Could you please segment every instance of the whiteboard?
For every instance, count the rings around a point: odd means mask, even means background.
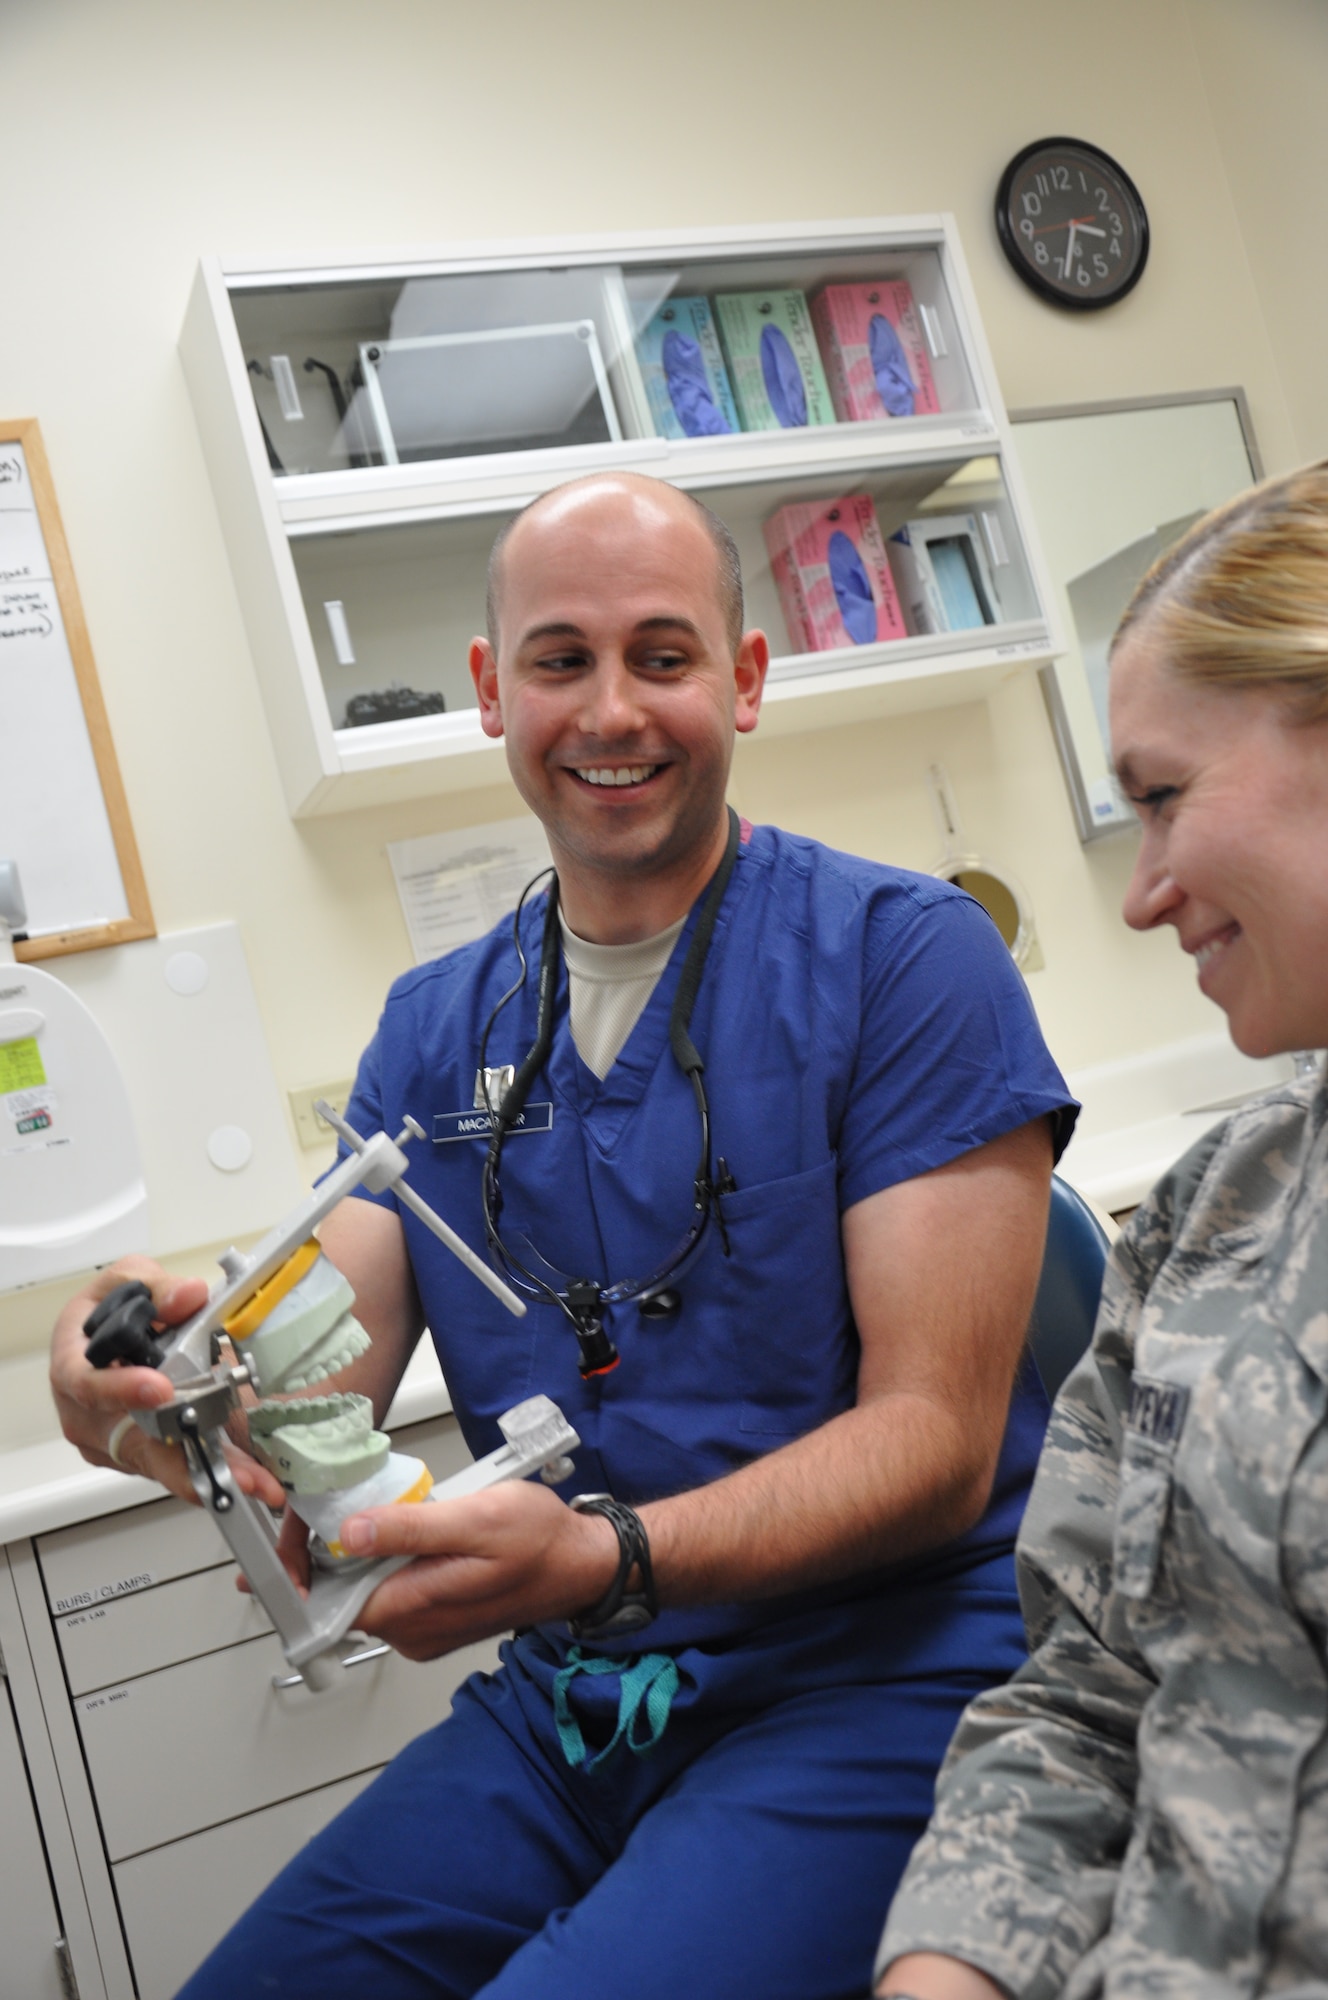
[[[32,958],[149,936],[154,928],[87,635],[37,425],[31,421],[0,426],[0,858],[17,861],[27,910],[27,943],[16,946],[19,958]]]

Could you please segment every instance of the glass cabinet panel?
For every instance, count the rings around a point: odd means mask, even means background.
[[[413,274],[236,289],[231,299],[270,467],[276,478],[659,437],[679,441],[754,432],[895,424],[974,409],[978,400],[938,253],[931,247],[697,257],[683,261]]]
[[[902,468],[893,463],[839,475],[735,481],[699,493],[733,532],[742,559],[749,621],[769,634],[777,679],[836,669],[912,641],[943,641],[951,650],[989,641],[991,631],[1037,617],[1036,596],[996,458],[985,457]],[[493,540],[510,510],[342,532],[299,534],[290,545],[334,729],[362,728],[475,706],[466,653],[472,637],[484,628],[486,563]]]

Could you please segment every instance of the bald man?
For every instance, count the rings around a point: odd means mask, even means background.
[[[185,1989],[190,2000],[247,1994],[544,2000],[755,1994],[810,2000],[866,1992],[883,1908],[930,1808],[933,1775],[962,1706],[1023,1658],[1010,1552],[1048,1410],[1021,1345],[1040,1264],[1050,1167],[1072,1115],[1018,977],[987,915],[955,889],[740,822],[724,803],[735,734],[756,727],[769,652],[762,633],[744,630],[737,554],[724,527],[692,498],[649,479],[607,474],[553,490],[516,518],[490,563],[490,630],[469,655],[484,731],[504,740],[514,783],[547,830],[557,877],[518,914],[525,982],[510,925],[398,980],[360,1070],[349,1116],[361,1130],[396,1129],[408,1111],[439,1136],[411,1176],[424,1197],[495,1258],[532,1302],[524,1322],[507,1317],[390,1195],[348,1198],[322,1228],[323,1247],[353,1284],[374,1348],[334,1386],[366,1390],[381,1417],[423,1327],[433,1336],[468,1444],[491,1450],[500,1412],[537,1390],[559,1402],[584,1440],[568,1489],[509,1484],[463,1502],[371,1511],[342,1528],[352,1550],[417,1558],[377,1590],[358,1623],[420,1660],[511,1629],[500,1672],[467,1682],[446,1721],[406,1750],[277,1880]],[[502,1138],[450,1139],[448,1114],[471,1111],[482,1066]],[[110,1409],[78,1418],[95,1457]]]

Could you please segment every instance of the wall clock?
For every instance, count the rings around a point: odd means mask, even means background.
[[[1060,136],[1036,141],[1013,156],[1000,179],[995,208],[997,230],[1005,255],[1022,280],[1043,299],[1069,310],[1098,310],[1118,301],[1139,282],[1149,254],[1149,223],[1142,198],[1128,174],[1111,157],[1089,142]]]

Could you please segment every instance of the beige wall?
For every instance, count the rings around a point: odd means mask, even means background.
[[[1328,82],[1328,9],[1321,0],[1190,0],[1189,9],[1196,53],[1222,149],[1236,214],[1290,409],[1298,460],[1328,456],[1328,370],[1325,366],[1325,328],[1328,324],[1328,243],[1324,199],[1328,183],[1328,120],[1324,90]]]
[[[510,0],[503,6],[328,0],[8,0],[0,19],[6,116],[0,126],[0,182],[8,191],[0,314],[0,412],[42,420],[160,927],[233,917],[241,924],[282,1086],[344,1073],[371,1027],[386,983],[409,957],[383,845],[390,839],[504,814],[514,796],[502,788],[294,825],[286,816],[175,344],[197,255],[373,251],[458,237],[956,210],[1007,400],[1013,406],[1243,383],[1270,467],[1327,427],[1322,381],[1269,333],[1257,286],[1274,281],[1241,233],[1269,193],[1251,165],[1283,120],[1276,102],[1247,104],[1228,159],[1210,109],[1243,60],[1242,18],[1287,28],[1287,87],[1317,109],[1327,66],[1306,32],[1311,6],[1221,4],[1199,55],[1184,0],[1028,0],[1001,9],[982,0],[848,0],[829,17],[792,0],[677,0],[667,15],[627,0]],[[938,853],[923,777],[935,757],[948,765],[972,839],[1028,886],[1047,963],[1030,982],[1057,1055],[1071,1068],[1218,1025],[1169,938],[1131,938],[1116,918],[1131,843],[1079,849],[1036,685],[1025,681],[987,704],[743,748],[734,791],[744,810],[872,854],[926,867]],[[1141,288],[1116,310],[1079,319],[1041,306],[1005,268],[989,216],[1002,164],[1027,139],[1068,130],[1107,146],[1139,180],[1154,221],[1154,257]]]

